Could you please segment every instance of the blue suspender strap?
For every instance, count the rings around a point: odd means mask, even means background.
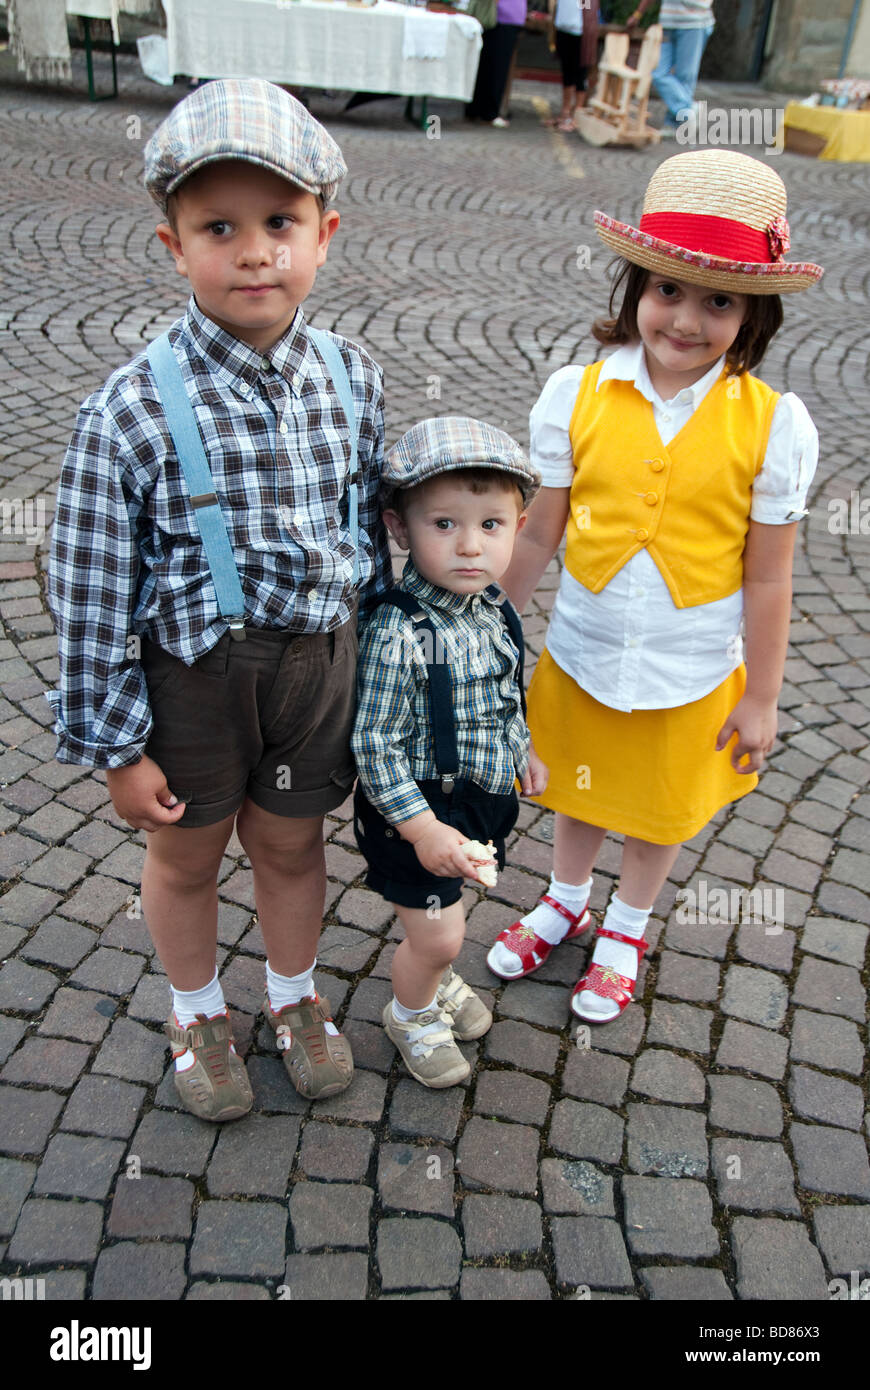
[[[324,331],[307,327],[308,334],[321,354],[338,396],[348,424],[351,450],[349,480],[348,525],[354,552],[352,583],[356,586],[359,577],[358,476],[357,426],[352,391],[346,368],[339,349],[331,337]]]
[[[422,630],[429,634],[431,659],[427,664],[430,724],[432,735],[435,766],[441,780],[441,789],[446,795],[453,791],[455,782],[459,775],[459,761],[455,727],[453,693],[447,662],[438,658],[436,631],[432,622],[417,600],[403,590],[394,589],[380,595],[374,604],[388,603],[401,609],[414,625],[415,631]]]
[[[244,640],[244,599],[223,516],[184,379],[167,334],[163,334],[148,346],[147,355],[155,379],[168,426],[185,480],[216,593],[220,614],[228,622],[233,639]]]

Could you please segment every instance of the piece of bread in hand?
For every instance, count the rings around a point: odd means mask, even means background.
[[[469,859],[474,863],[478,875],[478,879],[485,887],[494,887],[497,881],[496,855],[494,847],[491,841],[485,845],[476,839],[462,845],[463,850]]]

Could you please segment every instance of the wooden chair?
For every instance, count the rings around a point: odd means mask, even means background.
[[[628,33],[611,33],[607,35],[603,55],[598,67],[598,77],[595,95],[587,101],[586,107],[575,112],[575,123],[579,133],[587,142],[595,145],[624,144],[640,147],[660,141],[660,132],[646,123],[648,101],[652,76],[658,63],[662,39],[662,27],[654,24],[647,31],[642,42],[636,69],[626,64],[630,42]]]

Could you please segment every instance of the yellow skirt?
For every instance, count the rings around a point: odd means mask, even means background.
[[[534,672],[528,692],[528,723],[537,752],[549,768],[549,783],[543,795],[531,799],[541,805],[581,821],[655,844],[676,844],[692,838],[721,807],[752,791],[758,783],[758,774],[737,774],[729,761],[737,734],[720,753],[714,749],[718,733],[745,690],[745,666],[737,668],[710,694],[689,704],[666,709],[619,711],[599,703],[559,667],[545,647]]]

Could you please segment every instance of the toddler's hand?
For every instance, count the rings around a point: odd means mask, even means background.
[[[777,732],[777,701],[759,700],[744,694],[719,732],[716,744],[716,751],[721,751],[736,732],[737,739],[731,752],[731,763],[735,770],[742,775],[760,771],[768,754],[775,743]],[[745,763],[740,763],[743,758],[749,758]]]
[[[462,846],[469,841],[459,830],[435,819],[413,843],[419,861],[426,870],[436,875],[448,877],[462,876],[477,880],[477,871],[474,864],[463,851]]]
[[[178,802],[170,790],[163,772],[154,760],[144,755],[138,763],[107,771],[107,782],[113,804],[118,815],[134,828],[155,831],[180,820],[186,808],[184,802]]]
[[[549,770],[537,754],[533,746],[530,746],[528,767],[521,780],[521,792],[527,796],[536,796],[542,794],[548,784]]]

